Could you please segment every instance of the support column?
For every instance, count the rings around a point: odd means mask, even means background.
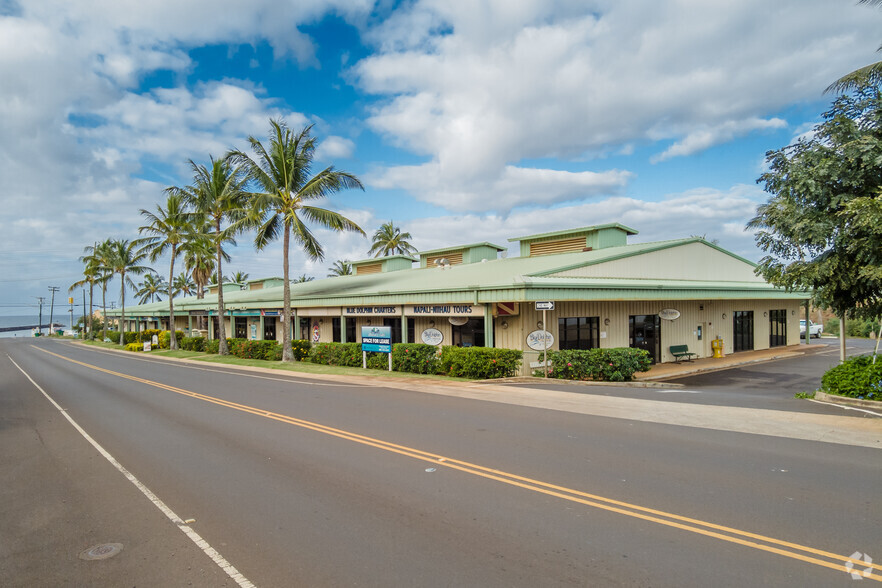
[[[192,318],[193,317],[188,314],[188,336],[192,336],[192,329],[193,331],[192,322]]]
[[[286,320],[291,320],[292,332],[292,338],[295,340],[301,340],[302,338],[300,330],[300,322],[296,310],[292,308],[291,317],[287,317]]]
[[[265,318],[263,314],[261,314],[259,320],[259,339],[264,341],[265,337]]]
[[[411,343],[408,339],[408,327],[407,318],[405,313],[406,305],[402,304],[401,317],[402,343]]]
[[[484,305],[484,316],[485,338],[485,347],[495,347],[494,328],[494,323],[492,313],[492,304],[488,303]]]
[[[212,341],[215,337],[214,328],[214,322],[213,318],[210,314],[207,318],[208,330],[208,339]]]

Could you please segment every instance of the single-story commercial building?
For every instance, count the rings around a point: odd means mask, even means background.
[[[799,307],[809,294],[776,288],[753,273],[756,265],[699,237],[628,245],[628,238],[637,231],[619,224],[608,224],[509,239],[519,245],[519,257],[506,257],[506,248],[485,242],[420,252],[417,257],[399,255],[353,262],[355,275],[329,278],[291,285],[293,337],[319,342],[359,342],[361,326],[384,325],[391,327],[393,342],[426,342],[437,345],[490,346],[524,350],[524,373],[538,362],[544,345],[551,349],[607,347],[633,347],[646,349],[657,363],[675,361],[669,347],[683,344],[700,357],[712,356],[712,341],[721,340],[725,354],[799,343]],[[217,287],[224,288],[226,334],[231,337],[281,340],[282,279],[272,278],[247,283],[213,285],[203,299],[192,297],[175,300],[176,327],[188,333],[200,332],[214,338],[217,328]],[[126,307],[127,329],[168,328],[168,302]],[[537,310],[536,302],[550,302],[553,310]],[[120,317],[119,309],[107,313]]]

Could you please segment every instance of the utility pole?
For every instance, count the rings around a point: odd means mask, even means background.
[[[50,315],[49,328],[49,335],[51,335],[53,327],[54,307],[54,294],[61,289],[58,287],[51,286],[48,288],[51,293]]]
[[[86,318],[85,291],[83,288],[82,292],[83,296],[83,318],[82,339],[84,340],[86,339],[87,325]],[[88,325],[89,329],[89,333],[91,336],[91,314],[89,317],[89,321]]]
[[[39,313],[38,324],[37,329],[38,327],[38,331],[42,336],[42,306],[45,300],[45,297],[37,297],[39,304]]]

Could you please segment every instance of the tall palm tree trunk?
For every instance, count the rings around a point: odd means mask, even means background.
[[[88,327],[89,339],[94,339],[94,332],[92,328],[93,310],[94,280],[90,280],[89,307]],[[84,330],[86,329],[86,324],[83,324]]]
[[[103,322],[103,326],[102,339],[106,338],[106,333],[108,326],[108,319],[106,311],[106,300],[107,280],[105,279],[102,283],[102,294]]]
[[[222,283],[219,276],[222,276],[222,248],[220,234],[220,220],[218,219],[215,227],[218,235],[216,247],[218,284],[218,326],[219,346],[218,351],[219,355],[228,355],[229,351],[226,340],[225,323],[225,315]]]
[[[289,223],[285,221],[284,225],[283,248],[283,324],[282,328],[283,340],[282,362],[292,362],[293,358],[291,336],[290,332],[292,323],[290,286],[289,275],[289,257],[290,227]]]
[[[171,248],[171,260],[170,264],[168,288],[169,302],[169,320],[170,342],[170,350],[178,350],[178,344],[175,332],[175,321],[173,297],[174,266],[176,254],[176,245],[173,244]]]
[[[121,274],[121,303],[120,328],[119,345],[124,347],[125,341],[125,294],[125,270]]]

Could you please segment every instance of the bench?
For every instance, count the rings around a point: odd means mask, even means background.
[[[670,353],[674,356],[677,363],[684,359],[691,362],[693,357],[698,357],[698,353],[689,352],[688,345],[674,345],[669,347]]]

